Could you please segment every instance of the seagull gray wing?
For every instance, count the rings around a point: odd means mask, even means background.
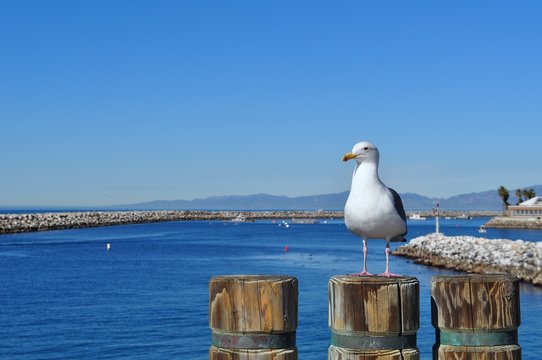
[[[404,221],[406,221],[406,214],[403,205],[402,201],[398,193],[393,189],[388,187],[393,196],[394,201],[394,205],[397,212]]]
[[[388,190],[392,193],[394,201],[394,206],[396,211],[406,224],[406,215],[402,201],[398,193],[393,189],[388,187]],[[403,236],[407,234],[407,233],[406,229],[405,231],[406,232],[401,235]]]

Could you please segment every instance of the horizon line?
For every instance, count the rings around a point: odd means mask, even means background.
[[[130,203],[101,205],[50,205],[0,205],[0,209],[9,210],[7,209],[28,208],[40,209],[48,208],[52,209],[63,208],[67,209],[72,208],[82,209],[87,208],[91,209],[115,207],[130,206],[156,202],[174,202],[178,201],[191,202],[201,200],[205,200],[213,198],[219,198],[240,197],[238,198],[264,195],[274,197],[281,197],[291,199],[319,196],[336,195],[342,194],[350,190],[346,190],[341,192],[334,192],[309,195],[298,195],[294,196],[286,195],[279,195],[267,193],[257,193],[242,195],[238,194],[224,195],[211,195],[204,197],[193,198],[189,200],[183,199],[174,199],[170,200],[166,199],[160,199],[136,201]],[[423,197],[432,200],[448,200],[454,197],[482,193],[491,191],[493,190],[484,190],[482,191],[475,191],[453,195],[446,197],[433,197],[414,192],[401,192],[400,194],[406,195],[409,194]],[[525,189],[542,186],[542,185],[533,185],[525,187]],[[514,198],[515,194],[511,192],[509,197]],[[498,192],[496,188],[494,192]]]

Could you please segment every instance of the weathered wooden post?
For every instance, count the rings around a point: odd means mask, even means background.
[[[419,360],[419,352],[417,348],[416,333],[419,326],[419,283],[417,279],[412,277],[389,278],[382,277],[333,276],[329,282],[329,325],[332,333],[328,356],[329,360]]]
[[[431,284],[432,321],[436,331],[436,343],[433,349],[433,358],[438,360],[459,359],[480,360],[484,359],[513,360],[521,360],[521,349],[518,345],[517,329],[520,324],[519,284],[517,278],[507,275],[473,275],[459,276],[433,276]]]
[[[297,360],[296,336],[298,297],[298,285],[296,277],[284,276],[246,275],[235,275],[231,276],[216,276],[211,279],[209,285],[209,325],[212,330],[212,345],[209,351],[209,360]]]

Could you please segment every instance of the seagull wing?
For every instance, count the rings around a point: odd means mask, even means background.
[[[391,193],[393,195],[394,203],[395,208],[400,217],[404,220],[406,225],[406,215],[402,201],[398,193],[393,189],[388,187],[388,189]],[[407,234],[407,230],[405,230],[405,233],[401,234],[401,236],[399,237],[405,237],[403,236]],[[403,238],[402,241],[406,241],[407,240]]]

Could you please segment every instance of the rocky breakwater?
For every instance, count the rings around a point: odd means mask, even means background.
[[[469,236],[446,236],[442,234],[431,234],[413,239],[407,244],[396,249],[393,254],[414,259],[416,263],[474,273],[487,273],[504,272],[515,276],[523,281],[542,286],[542,242],[530,242],[521,240],[493,239],[480,238]]]
[[[525,229],[533,229],[542,230],[542,217],[515,217],[499,216],[491,219],[485,225],[486,227],[497,228]]]
[[[51,230],[105,226],[128,224],[182,220],[189,217],[188,212],[176,211],[121,211],[117,212],[97,211],[86,211],[84,212],[33,213],[29,214],[0,214],[0,234]],[[203,219],[207,217],[204,211],[197,214],[192,214],[190,218],[198,217]]]
[[[342,216],[342,212],[315,211],[271,211],[259,212],[237,211],[85,211],[79,212],[29,213],[25,214],[0,214],[0,234],[80,228],[132,224],[156,222],[200,220],[232,220],[240,217],[248,221],[260,219],[303,218],[336,218]]]

